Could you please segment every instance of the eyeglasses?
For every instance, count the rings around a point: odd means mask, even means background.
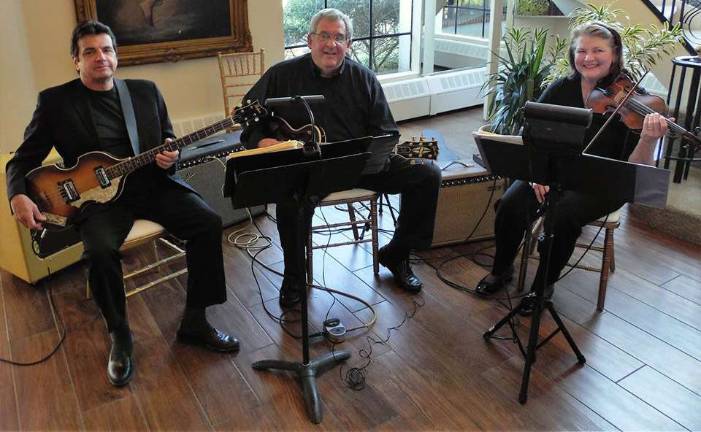
[[[333,34],[333,35],[326,32],[322,32],[318,33],[310,33],[313,35],[318,37],[323,43],[327,43],[329,40],[333,40],[334,42],[338,44],[342,44],[346,42],[347,40],[346,35],[342,34]]]

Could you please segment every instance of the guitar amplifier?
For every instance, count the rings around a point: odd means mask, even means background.
[[[248,219],[248,214],[245,209],[233,209],[231,201],[223,196],[223,189],[226,171],[226,156],[232,152],[244,150],[243,146],[239,142],[240,130],[204,140],[182,149],[177,174],[198,192],[204,200],[222,219],[224,228]],[[259,215],[265,211],[265,206],[261,205],[250,209],[252,216]]]
[[[432,247],[441,246],[469,241],[489,239],[494,237],[494,204],[504,193],[506,186],[506,180],[490,174],[483,168],[475,165],[469,160],[451,162],[444,170],[439,195],[433,237]]]
[[[83,251],[83,245],[76,230],[70,229],[59,231],[46,231],[43,237],[31,234],[29,230],[17,222],[12,215],[6,191],[6,179],[5,166],[12,154],[0,154],[0,239],[0,268],[9,272],[29,283],[34,283],[70,265],[80,261]],[[57,163],[60,159],[54,152],[47,158],[46,163]]]

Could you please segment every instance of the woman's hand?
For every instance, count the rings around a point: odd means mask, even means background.
[[[640,140],[647,142],[655,142],[666,134],[668,128],[666,119],[663,115],[656,113],[647,114],[644,119]],[[673,121],[675,119],[669,119]]]
[[[662,115],[658,113],[652,113],[646,115],[643,122],[643,126],[638,143],[629,157],[627,161],[631,162],[652,165],[654,162],[654,151],[658,141],[662,137],[666,134],[668,128],[666,118]],[[670,120],[675,121],[671,117]]]

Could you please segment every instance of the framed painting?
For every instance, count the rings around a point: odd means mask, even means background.
[[[247,16],[247,0],[74,0],[78,22],[93,19],[104,23],[112,29],[117,39],[119,61],[121,65],[129,65],[162,62],[174,62],[184,59],[213,56],[220,52],[236,52],[253,51]]]

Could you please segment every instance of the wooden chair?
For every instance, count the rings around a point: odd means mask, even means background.
[[[224,101],[225,117],[230,116],[234,108],[241,103],[243,97],[262,75],[264,71],[264,49],[257,52],[233,53],[218,53],[218,57],[222,90]]]
[[[355,188],[330,194],[319,203],[318,207],[342,205],[347,205],[349,216],[349,221],[345,222],[326,224],[313,226],[307,239],[307,275],[309,281],[313,280],[313,250],[316,249],[371,242],[372,246],[372,250],[373,270],[375,274],[379,274],[378,247],[378,210],[377,206],[378,196],[377,192],[359,188]],[[352,229],[354,240],[320,245],[315,246],[312,241],[313,233],[343,226],[350,226]],[[362,202],[369,202],[370,213],[367,218],[357,219],[353,204]],[[359,227],[365,228],[366,224],[369,224],[371,234],[369,239],[359,232]]]
[[[602,252],[602,261],[600,267],[594,267],[582,264],[577,264],[576,267],[584,270],[600,272],[599,286],[596,311],[603,312],[609,275],[615,271],[614,230],[620,226],[620,209],[589,223],[588,226],[601,227],[605,232],[603,246],[593,245],[590,249]],[[542,217],[535,222],[531,231],[531,235],[526,238],[522,247],[521,265],[517,285],[518,292],[521,292],[524,287],[528,258],[533,255],[537,238],[540,234],[542,226]],[[588,248],[590,244],[578,242],[575,247],[582,248]],[[571,267],[573,264],[567,264]]]
[[[126,283],[128,280],[158,268],[172,261],[185,256],[185,251],[170,241],[164,238],[165,231],[164,227],[157,223],[144,219],[137,219],[120,248],[120,252],[124,253],[138,246],[151,242],[153,246],[155,261],[129,273],[124,274],[123,278],[126,290]],[[126,292],[127,297],[136,294],[161,283],[187,273],[187,268],[170,273],[155,280],[136,287]],[[176,253],[166,257],[160,258],[158,250],[158,241],[174,251]],[[91,296],[90,288],[88,282],[86,294],[88,298]]]
[[[576,267],[591,271],[596,271],[600,272],[600,277],[597,304],[597,311],[601,312],[604,308],[609,272],[615,272],[614,230],[620,226],[620,209],[613,212],[608,215],[590,223],[587,225],[598,227],[602,227],[605,231],[603,246],[593,245],[591,249],[602,252],[602,261],[601,266],[597,268],[580,264]],[[590,244],[577,243],[575,247],[587,248]]]

